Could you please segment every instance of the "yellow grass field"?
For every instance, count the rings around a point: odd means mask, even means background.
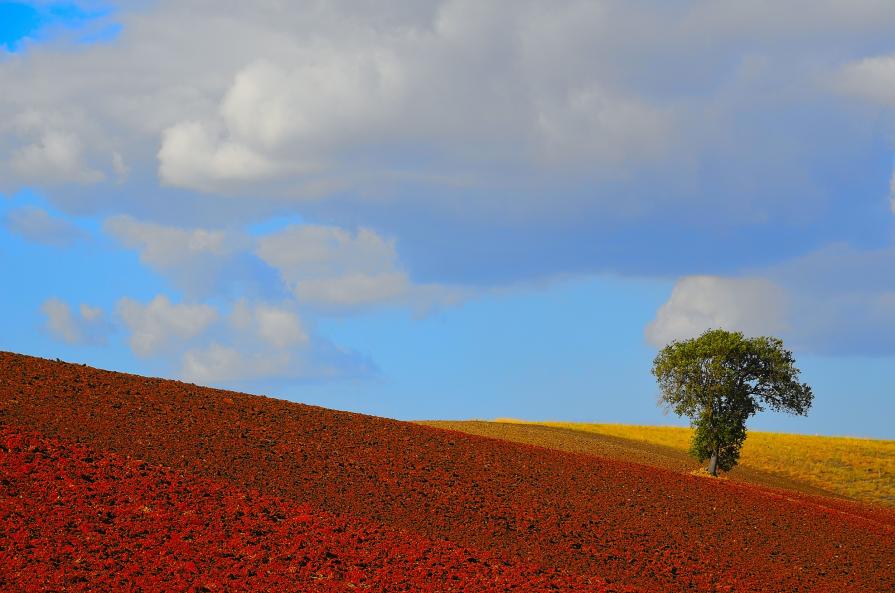
[[[895,441],[842,437],[813,436],[750,431],[743,447],[740,464],[815,486],[853,499],[895,507]],[[550,422],[524,423],[583,431],[666,446],[679,450],[687,450],[692,432],[690,428],[651,426]],[[498,419],[497,422],[521,422],[509,419]]]

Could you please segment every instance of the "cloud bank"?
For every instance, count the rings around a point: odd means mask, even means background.
[[[895,74],[891,35],[895,4],[873,0],[690,2],[684,6],[658,1],[427,0],[418,2],[218,2],[161,0],[137,9],[123,5],[116,13],[123,31],[112,43],[72,45],[70,37],[55,39],[0,57],[0,192],[31,186],[45,192],[55,211],[104,220],[103,231],[166,283],[158,295],[119,295],[117,314],[138,356],[159,356],[171,349],[186,377],[337,374],[366,364],[315,334],[315,318],[363,314],[390,306],[422,314],[497,290],[592,274],[680,278],[646,333],[655,346],[707,326],[735,326],[751,333],[784,333],[811,351],[892,352],[891,285],[867,278],[891,277],[891,222],[884,210],[895,209],[895,177],[890,156],[895,128]],[[65,218],[29,207],[8,213],[5,228],[34,242],[68,247],[83,238]],[[63,339],[85,340],[88,318],[56,304],[50,328]],[[194,18],[213,9],[216,18]]]

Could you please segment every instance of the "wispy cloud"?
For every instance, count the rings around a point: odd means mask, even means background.
[[[51,298],[44,302],[41,308],[46,318],[46,327],[53,336],[69,344],[78,345],[101,345],[105,344],[113,327],[102,309],[82,303],[75,312],[67,303],[59,299]]]
[[[2,221],[8,230],[30,241],[58,247],[68,247],[78,242],[87,240],[89,235],[67,219],[59,216],[52,215],[42,208],[30,206],[24,206],[8,211]]]

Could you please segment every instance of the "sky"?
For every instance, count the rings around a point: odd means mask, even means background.
[[[749,423],[755,429],[895,439],[895,177],[895,4],[887,0],[641,0],[443,0],[244,2],[193,0],[0,3],[0,349],[402,419],[514,417],[524,419],[685,425],[687,420],[663,413],[650,366],[660,347],[716,327],[783,338],[816,396],[808,417],[761,413]]]

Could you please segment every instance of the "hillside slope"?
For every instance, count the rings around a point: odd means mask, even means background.
[[[501,441],[411,424],[191,385],[110,372],[0,352],[0,424],[31,428],[46,436],[79,442],[97,450],[131,457],[313,507],[329,513],[354,516],[434,540],[493,553],[505,559],[652,590],[673,591],[880,591],[895,588],[895,514],[842,502],[835,508],[817,505],[810,497],[777,495],[742,484],[709,481],[643,465]]]
[[[459,547],[353,517],[333,515],[293,501],[267,496],[226,483],[190,475],[8,426],[0,426],[0,534],[0,591],[60,591],[91,593],[98,590],[155,593],[192,590],[234,593],[260,591],[330,593],[348,591],[392,592],[429,590],[434,583],[447,583],[439,588],[484,593],[497,590],[623,592],[594,578],[566,575],[525,563],[507,563],[486,552]]]
[[[545,423],[536,423],[496,421],[449,421],[421,421],[420,424],[518,443],[523,443],[562,451],[592,455],[663,468],[682,473],[689,473],[703,466],[683,450],[649,441],[623,437],[594,430],[587,430]],[[842,498],[836,494],[807,482],[796,480],[774,473],[741,465],[723,476],[733,480],[766,487],[784,489],[817,496]]]
[[[729,474],[731,478],[763,484],[769,478],[802,490],[809,488],[868,502],[895,507],[895,441],[859,438],[800,435],[750,431],[743,448],[740,465]],[[624,439],[632,446],[664,446],[666,456],[676,453],[686,455],[692,435],[692,429],[682,427],[550,422],[541,422],[537,425],[603,437]],[[514,423],[519,421],[500,421],[500,424]]]

